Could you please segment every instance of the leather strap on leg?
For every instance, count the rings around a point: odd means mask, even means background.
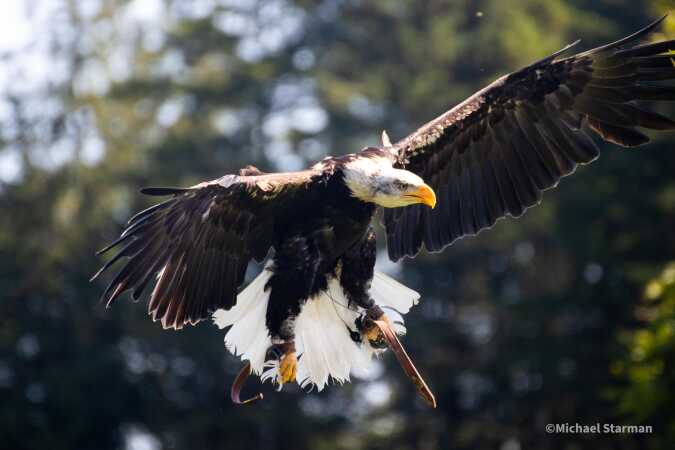
[[[236,377],[231,387],[231,399],[234,404],[241,405],[248,404],[263,399],[263,394],[259,393],[252,397],[242,401],[240,398],[240,394],[243,387],[247,379],[251,373],[251,366],[250,361],[247,361]]]
[[[247,361],[236,377],[231,387],[231,399],[234,404],[241,405],[248,404],[263,399],[263,394],[259,393],[252,397],[245,400],[241,400],[240,396],[243,387],[246,381],[251,374],[251,366],[250,361]],[[272,345],[268,350],[268,353],[272,353],[276,358],[281,358],[281,356],[287,353],[295,351],[295,344],[293,340]]]
[[[423,379],[410,358],[401,344],[396,334],[391,328],[387,322],[383,320],[373,320],[373,323],[380,329],[403,369],[406,374],[412,381],[415,385],[419,393],[432,408],[436,408],[436,402],[435,397]]]

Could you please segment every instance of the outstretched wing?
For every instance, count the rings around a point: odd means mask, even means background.
[[[675,101],[675,88],[654,82],[675,79],[675,61],[669,49],[675,49],[675,41],[633,46],[635,42],[650,33],[664,18],[617,42],[566,58],[558,57],[569,47],[521,70],[501,78],[391,147],[399,166],[418,174],[437,192],[438,204],[434,210],[418,205],[385,210],[384,217],[390,259],[397,260],[404,256],[415,256],[423,244],[429,251],[439,251],[462,236],[473,235],[491,226],[502,216],[521,216],[525,209],[538,203],[544,190],[555,186],[560,178],[573,172],[578,164],[587,164],[598,157],[598,148],[585,131],[589,129],[607,141],[623,146],[638,146],[650,140],[636,128],[663,130],[675,128],[675,121],[642,109],[635,102],[639,100]]]
[[[237,289],[243,281],[250,258],[263,259],[273,244],[275,222],[313,203],[315,192],[311,187],[321,174],[317,171],[308,170],[302,172],[245,176],[229,175],[188,188],[149,188],[141,191],[149,195],[171,195],[170,199],[144,210],[131,218],[121,236],[99,253],[121,246],[119,252],[102,267],[92,280],[122,258],[129,258],[104,292],[103,298],[109,306],[125,291],[132,290],[132,297],[137,300],[151,281],[157,279],[149,301],[149,312],[154,320],[160,320],[164,328],[181,329],[185,323],[194,324],[219,308],[229,309],[236,301]]]

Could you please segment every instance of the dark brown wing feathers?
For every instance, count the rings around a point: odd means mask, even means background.
[[[675,129],[675,121],[641,108],[637,100],[675,101],[675,87],[659,84],[665,80],[675,80],[675,57],[668,52],[675,49],[675,40],[629,47],[648,34],[661,22],[662,18],[627,38],[568,58],[559,57],[570,46],[522,70],[501,78],[393,146],[399,166],[418,174],[435,189],[438,199],[437,207],[433,210],[416,206],[385,210],[384,217],[390,257],[394,260],[415,255],[423,244],[428,250],[438,251],[462,236],[475,234],[491,226],[500,218],[508,215],[518,217],[529,207],[539,203],[543,191],[556,185],[560,178],[573,172],[577,165],[592,162],[599,154],[599,149],[586,131],[592,131],[607,141],[629,147],[646,143],[650,139],[637,129],[670,130]]]
[[[187,323],[194,324],[219,308],[229,308],[234,305],[238,288],[243,281],[250,258],[263,259],[272,245],[275,216],[291,209],[294,202],[303,201],[303,193],[317,174],[314,170],[285,174],[263,174],[255,168],[246,168],[243,172],[251,175],[230,175],[189,188],[145,188],[142,193],[161,196],[171,195],[169,199],[140,212],[130,219],[122,236],[99,252],[103,253],[117,247],[122,249],[102,267],[92,280],[121,259],[127,260],[109,284],[102,298],[109,306],[124,292],[131,290],[133,299],[138,299],[150,283],[156,281],[149,302],[149,312],[154,320],[160,320],[165,328],[181,329]]]

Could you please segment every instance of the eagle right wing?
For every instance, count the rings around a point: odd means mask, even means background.
[[[398,160],[397,166],[412,171],[424,179],[436,192],[439,204],[433,210],[420,205],[384,210],[384,221],[390,258],[395,261],[404,256],[415,256],[423,244],[429,251],[439,251],[462,236],[477,234],[505,216],[519,217],[526,209],[540,202],[543,190],[554,187],[561,178],[573,172],[577,165],[592,162],[600,151],[585,130],[590,130],[605,140],[623,146],[638,146],[650,140],[636,128],[667,130],[675,128],[675,121],[641,108],[640,100],[675,101],[675,87],[658,83],[675,79],[675,40],[635,46],[636,41],[646,36],[661,22],[662,18],[634,34],[614,43],[565,58],[559,56],[571,46],[523,69],[501,78],[392,146],[385,146]]]
[[[247,266],[252,257],[261,261],[273,244],[275,219],[289,214],[313,203],[317,190],[310,187],[321,178],[321,171],[311,170],[291,173],[265,174],[249,171],[258,175],[229,175],[188,188],[145,188],[142,193],[159,196],[170,195],[170,198],[133,216],[118,239],[99,252],[104,253],[113,248],[122,246],[118,253],[103,266],[91,280],[97,277],[121,258],[128,259],[103,293],[103,298],[109,307],[124,291],[131,290],[133,299],[138,299],[150,282],[156,278],[149,304],[149,312],[154,320],[160,320],[164,328],[181,329],[185,323],[195,324],[220,308],[228,309],[235,304],[238,288],[243,282]]]

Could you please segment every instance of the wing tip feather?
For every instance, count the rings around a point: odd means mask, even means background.
[[[163,196],[174,195],[182,193],[190,190],[189,188],[167,187],[146,187],[140,189],[140,193],[150,196]]]
[[[667,18],[669,14],[669,12],[633,33],[619,40],[585,52],[583,55],[590,55],[617,48],[622,46],[622,45],[643,37],[649,34]]]

